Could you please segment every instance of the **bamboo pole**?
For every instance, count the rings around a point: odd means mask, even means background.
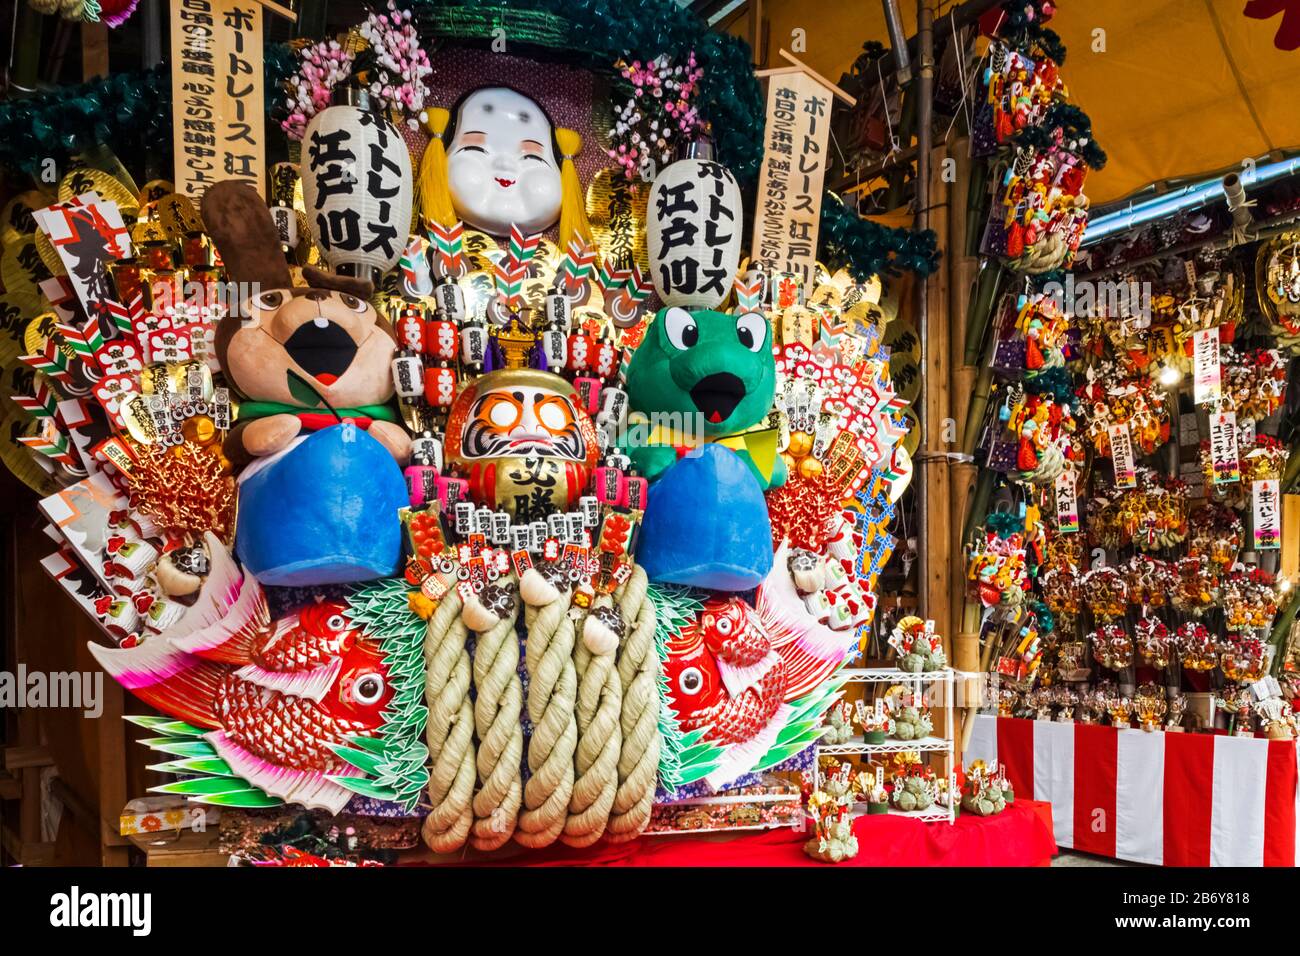
[[[969,138],[960,136],[949,147],[954,174],[950,189],[947,261],[950,294],[949,329],[951,372],[952,430],[956,433],[956,423],[967,421],[978,371],[965,361],[965,328],[979,262],[967,249],[970,209],[967,199],[972,185],[972,168]],[[952,603],[953,653],[951,661],[954,670],[965,673],[979,672],[979,609],[966,600],[964,524],[971,506],[979,469],[969,457],[960,454],[960,434],[954,434],[950,450],[959,454],[950,459],[950,599]],[[959,720],[958,739],[965,739],[967,726],[972,724],[979,707],[967,705],[956,713]],[[963,685],[967,701],[977,690]]]
[[[919,582],[927,618],[932,618],[944,640],[945,651],[951,659],[957,619],[952,580],[953,515],[951,497],[951,454],[955,428],[951,374],[951,310],[953,306],[948,269],[940,268],[925,281],[928,309],[918,319],[925,324],[923,439],[918,455],[918,477],[923,483],[926,507],[920,545],[926,557],[924,578]],[[950,191],[942,179],[947,148],[941,146],[931,151],[929,183],[931,196],[929,224],[944,242],[949,234]]]

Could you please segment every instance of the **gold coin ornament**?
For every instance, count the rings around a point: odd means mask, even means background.
[[[50,205],[55,201],[54,197],[40,190],[28,190],[15,196],[6,203],[0,215],[0,245],[7,246],[35,233],[37,228],[33,213]]]
[[[475,270],[484,270],[490,275],[496,261],[504,254],[499,248],[495,239],[483,232],[466,228],[463,233],[463,242],[464,254],[471,272]]]
[[[170,239],[178,240],[191,233],[203,230],[203,222],[197,209],[188,197],[178,193],[172,193],[157,200],[154,206],[158,220]]]
[[[495,283],[491,271],[479,268],[472,271],[459,281],[465,302],[466,316],[481,322],[486,320],[488,304],[495,295]]]
[[[646,239],[647,208],[649,192],[648,184],[638,180],[628,180],[621,169],[605,168],[593,176],[587,190],[586,203],[594,241],[602,256],[617,268],[626,270],[634,264],[648,276],[650,267]]]
[[[67,271],[64,264],[47,233],[39,229],[28,237],[34,241],[36,249],[41,261],[49,273],[56,276],[66,275]],[[19,240],[20,243],[25,240]]]
[[[909,353],[902,353],[891,357],[889,365],[891,379],[898,399],[909,405],[915,401],[919,395],[921,384],[921,369],[916,360]]]
[[[109,173],[96,168],[87,167],[69,171],[61,181],[58,188],[58,200],[64,203],[90,192],[96,193],[101,199],[115,203],[125,222],[129,221],[137,216],[141,207],[136,193],[120,180]]]
[[[30,301],[32,305],[31,312],[35,312],[39,307],[40,297],[39,285],[53,274],[42,258],[34,236],[28,236],[5,248],[0,257],[0,277],[6,293],[23,301]]]
[[[307,217],[303,210],[295,208],[295,216],[297,220],[299,241],[294,251],[294,261],[298,266],[317,265],[321,262],[320,252],[311,239],[311,235]]]
[[[916,411],[910,406],[902,413],[903,426],[908,430],[899,445],[906,451],[909,456],[914,456],[919,446],[921,438],[921,425]]]
[[[912,325],[905,320],[897,319],[888,324],[882,344],[890,350],[891,362],[892,367],[893,360],[905,355],[918,364],[921,356],[919,336]]]
[[[19,347],[24,340],[26,312],[22,300],[6,293],[0,296],[0,352],[6,350],[11,343],[14,355],[20,354]],[[5,367],[8,367],[8,356],[5,352]],[[24,350],[21,354],[30,354]]]
[[[140,247],[152,242],[166,242],[169,238],[168,233],[159,220],[154,217],[154,211],[151,207],[147,213],[147,218],[141,218],[132,226],[130,231],[133,247]]]
[[[140,190],[138,199],[141,210],[148,204],[153,203],[167,195],[175,192],[175,186],[171,181],[163,179],[154,179],[146,183]]]

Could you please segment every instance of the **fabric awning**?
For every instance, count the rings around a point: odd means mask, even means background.
[[[1240,164],[1243,159],[1300,148],[1300,111],[1295,104],[1300,81],[1300,0],[1057,0],[1057,13],[1048,25],[1060,34],[1069,52],[1062,72],[1073,100],[1091,116],[1097,138],[1110,157],[1105,169],[1089,176],[1087,191],[1094,206],[1125,197],[1151,183],[1217,172]],[[835,79],[848,69],[868,38],[889,43],[879,0],[833,0],[811,6],[802,0],[767,0],[763,8],[770,25],[769,58],[776,58],[779,46],[790,48],[795,30],[805,30],[806,50],[798,55],[827,76]],[[900,0],[908,35],[915,33],[915,2]],[[957,4],[940,2],[940,15]]]

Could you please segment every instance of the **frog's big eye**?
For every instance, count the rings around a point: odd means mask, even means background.
[[[670,343],[679,350],[686,350],[698,343],[699,332],[694,318],[686,310],[679,307],[673,307],[668,310],[664,317],[665,331]]]
[[[740,314],[736,319],[736,332],[740,344],[751,351],[756,353],[761,350],[766,340],[767,324],[763,316],[757,313],[750,312]]]

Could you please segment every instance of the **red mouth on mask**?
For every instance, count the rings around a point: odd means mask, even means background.
[[[503,188],[510,188],[515,184],[515,180],[502,178],[499,177],[494,180]]]

